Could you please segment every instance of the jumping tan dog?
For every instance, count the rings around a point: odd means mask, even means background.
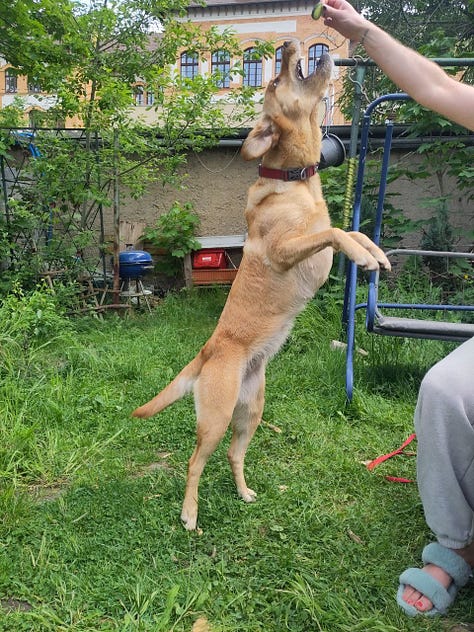
[[[268,86],[265,95],[262,116],[243,144],[242,155],[247,160],[262,158],[258,180],[249,190],[246,212],[248,235],[241,264],[215,331],[198,354],[165,389],[150,401],[133,412],[134,416],[144,418],[154,415],[193,390],[197,417],[197,444],[189,463],[187,483],[181,518],[186,529],[194,531],[197,525],[199,480],[206,463],[231,424],[233,433],[228,456],[239,496],[246,502],[256,501],[256,493],[247,486],[244,475],[244,459],[248,445],[261,419],[264,404],[265,370],[268,360],[277,352],[289,333],[295,319],[329,275],[334,252],[341,251],[364,269],[391,268],[384,254],[369,238],[357,232],[345,232],[331,226],[317,171],[322,136],[318,121],[318,108],[332,73],[332,61],[328,55],[323,55],[314,73],[305,79],[301,73],[298,44],[286,42],[283,53],[281,72]]]

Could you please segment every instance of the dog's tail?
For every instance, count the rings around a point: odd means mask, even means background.
[[[189,364],[185,366],[179,374],[159,393],[155,397],[145,404],[133,411],[132,417],[146,418],[150,417],[161,411],[191,391],[195,382],[201,371],[204,361],[201,351]]]

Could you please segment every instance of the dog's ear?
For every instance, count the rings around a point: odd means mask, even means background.
[[[277,144],[280,136],[280,132],[278,128],[268,116],[263,116],[257,123],[248,135],[242,146],[241,152],[244,160],[251,160],[262,157],[265,153]]]

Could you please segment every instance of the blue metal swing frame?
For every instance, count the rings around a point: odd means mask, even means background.
[[[366,327],[369,332],[390,336],[425,338],[461,342],[474,336],[474,324],[390,317],[382,315],[382,309],[461,311],[474,311],[474,305],[402,303],[378,302],[378,289],[379,271],[370,273],[367,301],[356,304],[357,278],[357,266],[353,261],[347,261],[342,321],[346,332],[346,392],[348,400],[352,400],[354,384],[354,374],[353,370],[355,339],[355,327],[356,311],[366,309]],[[404,93],[396,93],[382,96],[372,102],[366,109],[362,123],[359,160],[352,219],[352,230],[358,231],[360,226],[362,196],[371,117],[374,110],[383,102],[407,100],[411,97]],[[393,122],[388,121],[386,126],[374,231],[372,239],[379,246],[382,229],[384,204],[393,132]],[[404,249],[395,249],[386,252],[388,257],[396,255],[416,255],[474,260],[474,254],[465,252],[446,252]]]

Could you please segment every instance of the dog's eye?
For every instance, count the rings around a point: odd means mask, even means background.
[[[280,81],[279,78],[275,78],[277,79],[274,79],[272,83],[273,83],[273,87],[276,88],[278,86]]]

